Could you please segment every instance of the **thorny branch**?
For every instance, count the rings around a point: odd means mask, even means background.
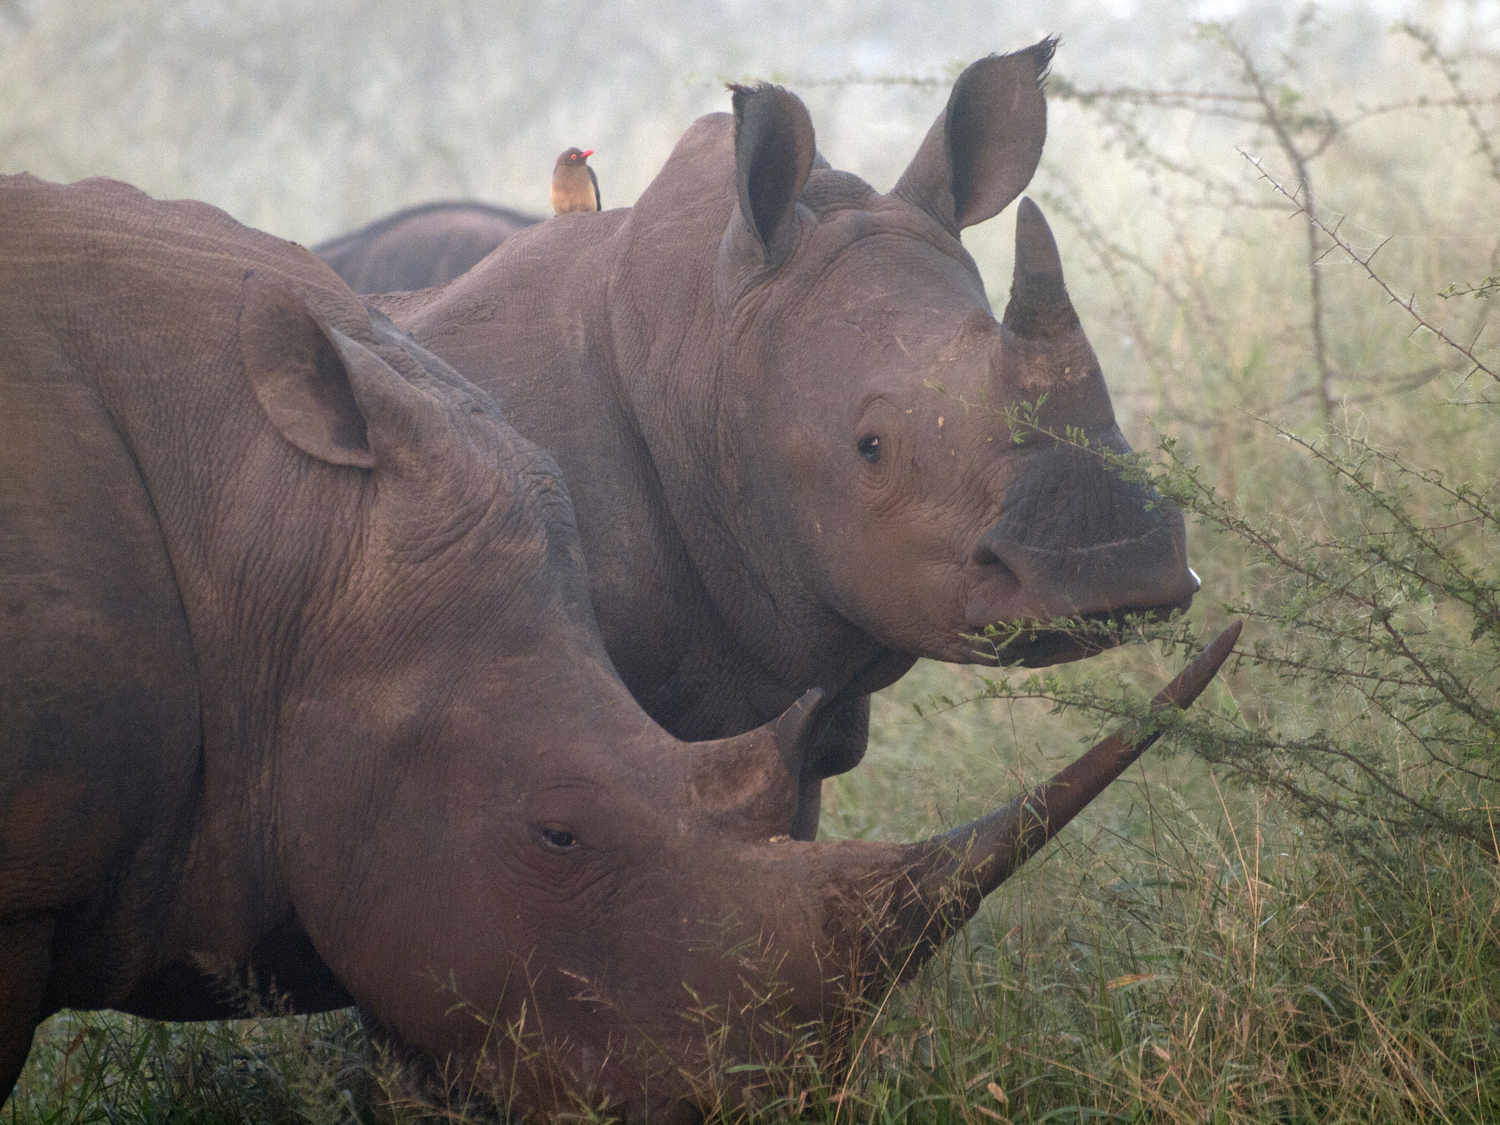
[[[1047,90],[1049,97],[1061,101],[1073,101],[1087,107],[1102,103],[1120,103],[1153,108],[1177,110],[1257,124],[1265,123],[1260,113],[1246,113],[1242,107],[1261,104],[1258,94],[1169,88],[1131,87],[1098,87],[1082,89],[1064,77],[1054,74],[1049,80]],[[1479,97],[1460,93],[1448,98],[1419,97],[1370,105],[1360,105],[1342,122],[1343,128],[1375,117],[1424,109],[1470,109],[1481,106],[1500,106],[1500,94]]]
[[[1322,244],[1320,234],[1333,234],[1318,218],[1310,165],[1353,125],[1384,115],[1426,109],[1461,110],[1494,177],[1500,183],[1500,152],[1480,119],[1479,109],[1500,104],[1500,94],[1472,95],[1465,87],[1457,61],[1442,52],[1433,33],[1407,20],[1395,28],[1421,45],[1424,61],[1437,68],[1453,94],[1449,97],[1420,96],[1358,107],[1341,119],[1328,112],[1296,112],[1296,96],[1270,83],[1245,46],[1222,25],[1204,25],[1239,64],[1241,90],[1215,90],[1124,86],[1084,88],[1055,73],[1049,80],[1049,96],[1095,109],[1119,132],[1130,154],[1153,167],[1187,177],[1232,206],[1262,206],[1240,198],[1233,185],[1207,181],[1200,170],[1179,166],[1157,151],[1117,106],[1182,111],[1218,119],[1244,122],[1268,129],[1291,166],[1298,182],[1294,190],[1277,187],[1293,203],[1306,228],[1310,333],[1316,384],[1297,397],[1316,397],[1326,424],[1334,412],[1333,383],[1339,371],[1327,351],[1322,276],[1317,266],[1331,248]],[[1369,267],[1373,255],[1362,257],[1336,236],[1333,240],[1425,328],[1431,331],[1471,364],[1468,377],[1479,371],[1495,373],[1473,353],[1477,337],[1466,345],[1433,326],[1416,308],[1414,297],[1400,298]],[[1450,286],[1443,296],[1487,296],[1500,288],[1492,276],[1476,286]],[[1395,390],[1423,384],[1439,373],[1442,367],[1431,366],[1397,379]]]
[[[1304,152],[1293,137],[1284,113],[1272,98],[1264,80],[1245,47],[1227,33],[1224,37],[1225,46],[1239,59],[1246,80],[1253,88],[1264,113],[1264,123],[1272,130],[1279,146],[1295,168],[1299,182],[1298,193],[1306,203],[1303,213],[1311,220],[1314,213],[1314,190],[1308,162],[1327,149],[1341,129],[1331,113],[1327,113],[1321,123],[1324,136],[1310,152]],[[1332,424],[1335,407],[1332,391],[1333,373],[1327,358],[1321,272],[1316,267],[1321,255],[1315,225],[1309,220],[1306,228],[1310,311],[1310,329],[1318,378],[1318,393],[1324,425]]]
[[[1306,219],[1309,224],[1328,238],[1354,262],[1361,267],[1369,278],[1377,284],[1393,303],[1406,310],[1416,323],[1418,328],[1429,332],[1466,359],[1472,367],[1465,380],[1480,372],[1500,381],[1496,370],[1477,357],[1473,347],[1477,340],[1464,344],[1430,321],[1417,307],[1414,293],[1402,298],[1372,265],[1373,260],[1389,239],[1383,241],[1363,257],[1339,232],[1339,225],[1329,226],[1313,212],[1311,201],[1299,198],[1298,193],[1290,191],[1264,168],[1262,160],[1240,150],[1241,154],[1271,186],[1273,190],[1287,199]]]
[[[1455,60],[1441,51],[1434,33],[1408,20],[1397,25],[1399,30],[1420,44],[1424,49],[1424,60],[1433,62],[1454,92],[1453,103],[1463,110],[1467,121],[1475,135],[1480,150],[1489,164],[1492,177],[1500,183],[1500,154],[1496,150],[1489,134],[1478,117],[1475,106],[1492,102],[1491,98],[1479,99],[1471,98],[1463,88],[1459,69]]]

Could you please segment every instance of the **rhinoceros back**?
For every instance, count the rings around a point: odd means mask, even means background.
[[[536,217],[476,201],[433,202],[411,207],[352,232],[314,246],[312,250],[334,270],[357,292],[373,294],[423,289],[441,284],[465,273],[511,235],[540,221]]]
[[[229,1014],[193,958],[198,950],[219,949],[239,958],[289,911],[268,855],[273,846],[259,784],[280,698],[264,682],[286,666],[257,628],[277,619],[279,594],[305,577],[324,544],[330,512],[348,515],[361,493],[305,471],[306,456],[273,430],[245,379],[240,320],[247,281],[269,285],[318,310],[319,324],[378,345],[367,309],[331,271],[302,247],[245,227],[205,203],[156,201],[127,185],[99,179],[67,186],[0,176],[0,1000],[5,1000],[7,949],[43,957],[23,979],[45,978],[45,995],[25,998],[27,1009],[112,1006],[163,1019]],[[0,1019],[0,1089],[5,1085],[6,1028]],[[301,503],[277,501],[301,486]]]

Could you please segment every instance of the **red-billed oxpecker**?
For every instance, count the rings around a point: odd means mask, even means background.
[[[594,151],[570,147],[560,154],[555,164],[550,193],[552,207],[557,215],[579,211],[598,211],[602,209],[596,173],[587,163],[587,159]]]

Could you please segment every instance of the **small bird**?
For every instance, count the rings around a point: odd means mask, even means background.
[[[598,211],[602,209],[596,173],[587,163],[587,159],[595,150],[583,150],[573,147],[565,150],[556,161],[551,186],[551,202],[556,215],[578,211]]]

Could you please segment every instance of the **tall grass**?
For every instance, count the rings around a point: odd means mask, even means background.
[[[375,1058],[353,1013],[185,1024],[158,1023],[112,1013],[65,1012],[46,1022],[38,1032],[27,1067],[5,1112],[6,1121],[55,1125],[109,1122],[113,1125],[162,1125],[180,1122],[339,1122],[365,1116],[366,1108],[384,1102],[372,1064]]]
[[[1371,871],[1318,847],[1273,800],[1228,794],[1207,775],[1184,779],[1180,762],[1158,763],[1123,783],[1107,808],[1016,877],[917,981],[872,1001],[849,1049],[848,1075],[820,1073],[816,1043],[764,1069],[765,1102],[751,1113],[726,1105],[714,1120],[927,1121],[1376,1122],[1488,1122],[1500,1113],[1500,870],[1473,850],[1437,840],[1402,849],[1403,866]],[[168,1026],[109,1014],[66,1013],[45,1024],[8,1115],[12,1122],[211,1122],[488,1120],[461,1080],[444,1097],[408,1080],[364,1040],[351,1014]],[[902,754],[885,746],[887,770],[900,771]]]
[[[1401,871],[1372,886],[1334,856],[1288,843],[1287,825],[1252,816],[1207,823],[1162,788],[1145,837],[1121,849],[1116,838],[1077,841],[1020,880],[881,1022],[870,1027],[869,1061],[849,1085],[859,1119],[950,1121],[1103,1119],[1164,1122],[1487,1121],[1500,1111],[1500,896],[1494,867],[1440,846],[1422,854],[1431,878],[1420,883]]]

